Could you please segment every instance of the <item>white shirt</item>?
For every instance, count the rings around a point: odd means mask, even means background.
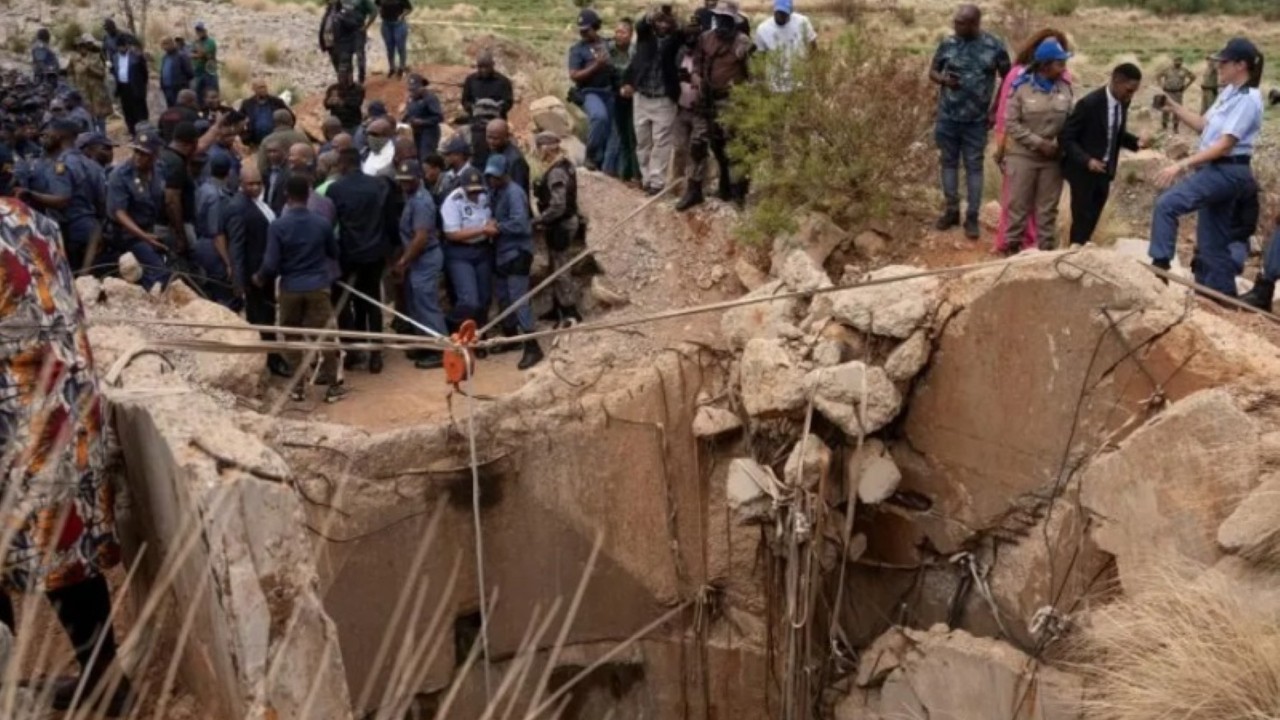
[[[817,40],[817,35],[809,19],[800,13],[792,13],[786,25],[779,26],[772,16],[763,22],[756,29],[755,44],[758,51],[774,54],[770,59],[769,76],[771,88],[774,92],[788,92],[795,86],[791,74],[792,57],[803,57],[807,55],[809,45]]]
[[[129,79],[129,68],[131,56],[128,52],[123,52],[118,55],[117,62],[117,81],[123,84],[127,84]]]
[[[456,188],[445,199],[442,204],[441,211],[443,228],[446,233],[467,229],[482,227],[491,219],[488,193],[481,193],[476,202],[472,202],[466,192],[465,188]]]
[[[1107,102],[1108,142],[1107,151],[1104,155],[1103,162],[1106,163],[1110,161],[1110,153],[1113,146],[1116,146],[1116,137],[1119,131],[1120,103],[1111,93],[1109,85],[1105,86]]]

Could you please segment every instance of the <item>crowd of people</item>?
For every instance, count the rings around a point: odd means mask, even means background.
[[[1071,246],[1090,242],[1108,201],[1121,151],[1151,147],[1152,140],[1128,131],[1129,110],[1144,76],[1131,62],[1115,66],[1106,85],[1079,96],[1068,66],[1072,53],[1067,35],[1052,28],[1035,33],[1012,58],[1001,40],[982,30],[980,8],[968,3],[959,7],[954,18],[954,35],[943,40],[932,60],[929,77],[940,87],[935,135],[941,158],[941,183],[946,206],[935,227],[944,231],[961,224],[967,238],[980,238],[979,215],[989,129],[995,130],[994,157],[1002,175],[1001,213],[994,241],[994,252],[1011,255],[1031,247],[1057,249],[1057,217],[1064,183],[1071,187]],[[1233,298],[1259,218],[1258,186],[1251,170],[1252,154],[1262,128],[1264,102],[1259,89],[1264,57],[1248,38],[1234,38],[1219,52],[1208,57],[1210,65],[1202,80],[1203,104],[1199,113],[1183,105],[1183,94],[1197,78],[1179,59],[1156,75],[1162,91],[1154,99],[1165,129],[1175,133],[1182,124],[1201,134],[1195,151],[1159,172],[1152,180],[1161,191],[1152,213],[1150,252],[1153,266],[1169,270],[1175,254],[1180,217],[1198,212],[1196,245],[1192,267],[1197,282]],[[1280,278],[1280,233],[1267,250],[1261,277],[1244,301],[1270,311],[1275,280]],[[967,196],[962,219],[959,187],[960,165],[964,162]]]

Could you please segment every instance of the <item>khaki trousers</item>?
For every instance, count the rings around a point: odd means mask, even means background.
[[[673,136],[677,107],[675,102],[666,97],[653,98],[637,94],[633,97],[634,125],[636,137],[636,150],[644,188],[664,189],[671,161]]]
[[[1016,248],[1023,247],[1029,218],[1034,214],[1036,222],[1039,249],[1050,250],[1057,248],[1056,224],[1063,183],[1061,168],[1058,159],[1045,159],[1019,154],[1006,156],[1006,165],[1009,181],[1009,220],[1007,232],[1007,242]]]
[[[328,288],[311,292],[280,292],[278,297],[279,303],[279,324],[285,327],[325,328],[329,324],[333,311]],[[336,377],[336,353],[327,351],[321,353],[321,364],[318,379],[321,383],[332,382]],[[303,360],[303,354],[300,350],[287,353],[287,361],[296,372]],[[290,340],[299,340],[302,338],[291,337]],[[305,371],[301,377],[306,377]]]

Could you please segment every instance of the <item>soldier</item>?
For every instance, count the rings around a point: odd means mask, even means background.
[[[165,206],[164,182],[156,165],[157,158],[163,147],[162,141],[154,131],[142,129],[132,146],[133,156],[116,167],[108,178],[106,194],[106,213],[109,224],[108,237],[112,245],[121,252],[131,252],[143,268],[143,286],[148,289],[156,285],[166,286],[170,275],[164,261],[169,247],[154,233]]]
[[[578,209],[576,171],[572,160],[562,154],[559,137],[553,133],[543,132],[536,136],[535,143],[542,165],[547,168],[535,187],[539,215],[534,220],[535,227],[541,230],[548,248],[550,265],[553,272],[566,265],[570,259],[570,244],[579,234],[582,223]],[[570,273],[566,272],[557,278],[553,286],[553,309],[541,318],[554,321],[557,327],[565,327],[583,321],[576,307],[580,291]]]
[[[1178,104],[1182,103],[1185,90],[1196,81],[1196,75],[1183,66],[1182,58],[1175,58],[1172,65],[1158,73],[1157,80],[1162,90],[1169,98]],[[1162,130],[1168,130],[1172,124],[1172,134],[1178,134],[1180,123],[1179,117],[1170,113],[1163,113],[1161,123]]]
[[[94,130],[105,133],[105,118],[113,112],[112,103],[106,84],[108,71],[97,42],[92,35],[85,33],[79,40],[75,50],[69,59],[68,72],[72,85],[82,93],[86,107],[94,119]]]
[[[1201,115],[1206,114],[1217,98],[1219,85],[1217,64],[1214,60],[1212,56],[1206,56],[1207,60],[1205,73],[1201,82],[1202,92],[1202,106]]]
[[[714,28],[701,34],[692,53],[694,81],[700,92],[698,112],[694,118],[688,171],[685,192],[675,209],[682,212],[703,202],[703,179],[709,152],[715,154],[719,168],[719,197],[723,200],[744,201],[749,181],[741,177],[734,183],[727,147],[729,138],[726,128],[719,122],[719,117],[726,107],[732,87],[747,80],[749,75],[748,62],[754,47],[750,37],[739,32],[739,16],[735,5],[725,1],[714,7]]]

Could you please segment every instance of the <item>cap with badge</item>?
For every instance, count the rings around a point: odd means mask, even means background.
[[[485,186],[480,171],[473,167],[469,167],[461,174],[459,185],[464,188],[466,192],[481,192],[485,190]]]
[[[133,149],[151,155],[156,155],[163,147],[163,142],[159,136],[148,132],[139,132],[130,146]]]
[[[1259,57],[1259,51],[1253,42],[1243,37],[1231,38],[1223,49],[1210,58],[1215,61],[1238,62],[1245,62],[1255,66]]]
[[[402,180],[417,180],[423,178],[423,171],[419,161],[412,159],[408,159],[402,161],[395,166],[395,179],[399,181]]]
[[[582,30],[601,27],[602,22],[600,16],[596,11],[590,8],[585,8],[579,13],[577,23],[579,30]]]
[[[494,154],[488,157],[484,171],[485,176],[490,177],[501,177],[507,175],[507,160],[505,156]]]

